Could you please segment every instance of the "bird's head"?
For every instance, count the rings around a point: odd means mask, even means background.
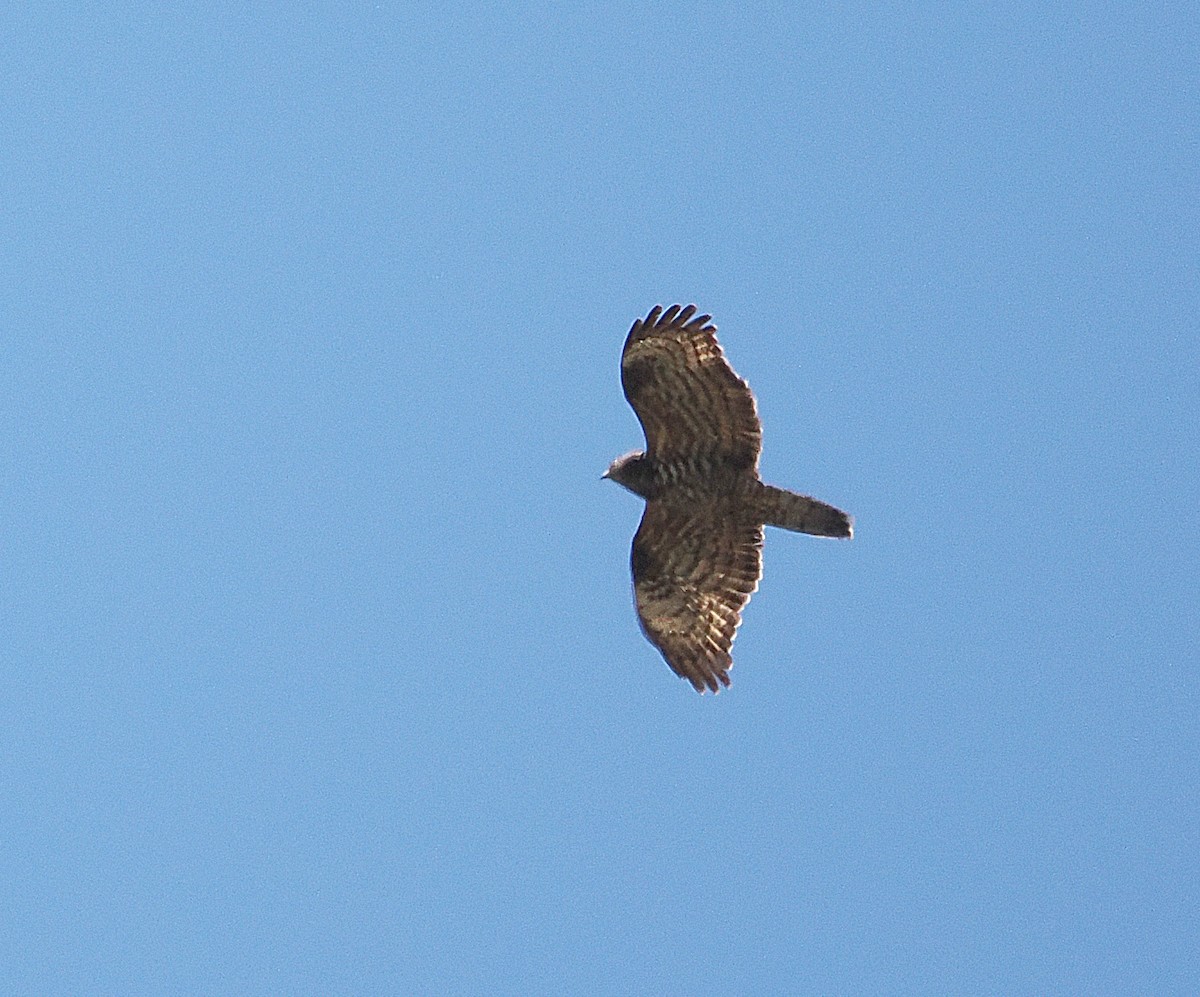
[[[602,478],[612,480],[638,495],[647,497],[652,481],[652,469],[644,453],[640,451],[633,451],[618,458],[612,462]]]

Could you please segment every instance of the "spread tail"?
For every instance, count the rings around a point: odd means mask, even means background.
[[[852,520],[845,512],[818,500],[769,485],[763,485],[761,495],[762,515],[765,525],[822,537],[851,538],[853,534]]]

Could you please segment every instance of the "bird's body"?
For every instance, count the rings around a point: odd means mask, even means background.
[[[674,671],[702,692],[729,685],[730,650],[743,608],[760,579],[764,524],[821,536],[851,537],[850,517],[830,505],[762,483],[757,472],[762,432],[751,391],[726,362],[707,314],[693,319],[696,307],[675,305],[663,312],[658,306],[631,327],[622,356],[622,381],[625,393],[645,429],[648,450],[619,457],[605,475],[646,500],[646,509],[632,548],[631,561],[638,615],[644,631]]]

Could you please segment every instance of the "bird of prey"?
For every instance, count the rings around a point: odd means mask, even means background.
[[[821,501],[762,483],[758,471],[762,429],[751,390],[726,362],[709,315],[696,316],[696,306],[674,305],[664,311],[659,305],[633,324],[624,345],[621,364],[623,392],[643,426],[647,448],[615,459],[604,475],[647,501],[632,547],[631,563],[636,607],[642,629],[672,669],[701,693],[730,685],[731,647],[744,608],[761,577],[763,527],[768,525],[824,537],[851,538],[853,526],[849,515]]]

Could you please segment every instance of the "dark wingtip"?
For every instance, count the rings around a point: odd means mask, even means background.
[[[719,693],[722,687],[729,688],[731,681],[727,670],[715,670],[688,674],[681,673],[680,677],[688,681],[700,696],[709,691],[715,695]]]
[[[665,308],[661,305],[655,305],[646,316],[635,320],[631,329],[631,334],[643,330],[670,327],[686,328],[690,331],[716,330],[716,326],[712,323],[710,314],[695,315],[698,309],[695,304],[682,305],[677,303]]]

